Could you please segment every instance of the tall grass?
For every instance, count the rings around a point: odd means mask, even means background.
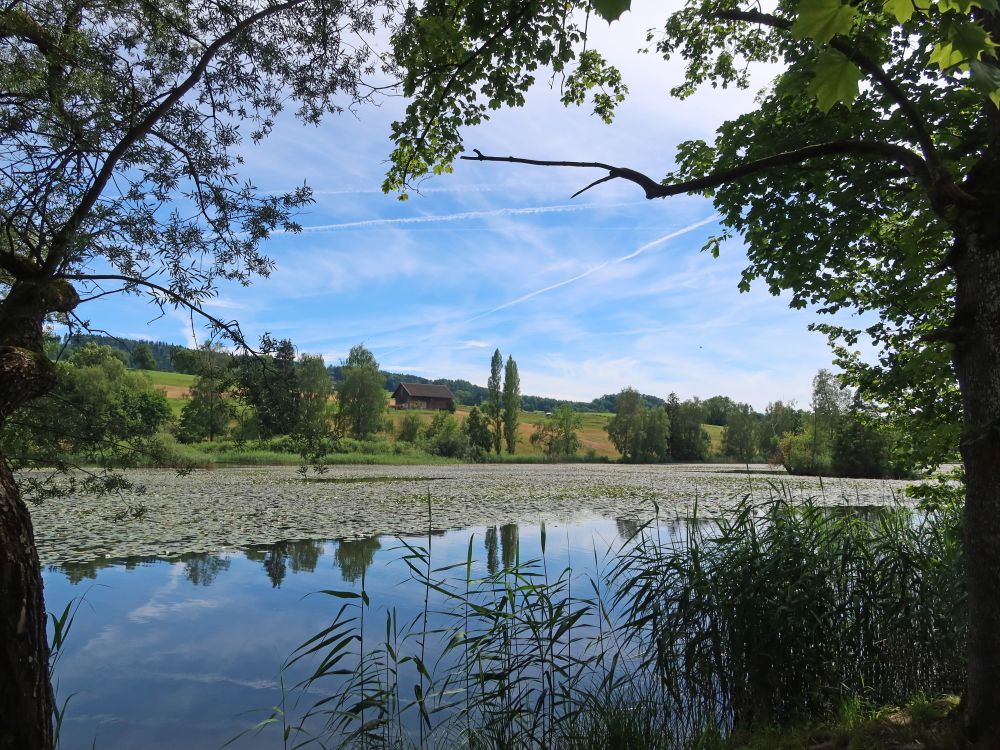
[[[682,521],[671,534],[657,520],[640,527],[622,547],[603,557],[595,550],[595,571],[585,578],[549,558],[543,525],[539,558],[522,560],[520,555],[494,575],[475,578],[471,538],[465,561],[434,568],[431,533],[424,544],[401,540],[399,552],[411,584],[423,588],[423,608],[407,621],[400,621],[395,608],[378,608],[370,599],[363,577],[360,591],[323,591],[339,604],[329,625],[294,652],[288,665],[310,665],[310,674],[299,685],[300,719],[285,726],[285,746],[404,748],[584,749],[617,747],[678,749],[719,747],[736,728],[783,725],[830,716],[846,705],[897,703],[916,694],[955,690],[962,682],[965,631],[958,511],[950,509],[918,516],[903,507],[865,514],[803,502],[794,504],[780,491],[761,503],[747,496],[723,519]]]
[[[727,732],[736,727],[792,723],[833,714],[847,701],[860,698],[874,705],[898,704],[918,693],[957,691],[964,682],[965,613],[959,510],[952,508],[933,514],[914,515],[907,507],[862,512],[848,508],[829,508],[809,502],[793,504],[780,492],[759,506],[745,499],[732,514],[710,525],[691,523],[681,539],[664,541],[651,526],[615,561],[615,603],[626,618],[627,646],[639,656],[638,670],[654,673],[666,688],[669,709],[684,714],[691,728],[717,726]]]

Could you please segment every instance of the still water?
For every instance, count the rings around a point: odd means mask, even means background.
[[[216,554],[193,554],[171,559],[139,558],[51,566],[45,573],[46,607],[57,614],[72,600],[82,600],[55,672],[58,703],[68,700],[61,740],[62,749],[134,750],[218,748],[266,716],[282,697],[279,678],[293,686],[308,673],[302,663],[280,675],[282,665],[297,647],[328,624],[342,601],[315,592],[327,589],[359,591],[362,578],[374,608],[396,608],[400,622],[416,616],[424,606],[424,589],[410,580],[401,559],[404,541],[390,536],[341,541],[291,541]],[[465,563],[472,538],[473,577],[482,577],[512,563],[518,554],[522,561],[540,557],[542,530],[538,525],[510,525],[436,532],[430,538],[434,567]],[[547,526],[545,558],[551,570],[571,568],[574,579],[593,578],[609,550],[617,550],[636,530],[635,522],[599,519]],[[241,737],[232,748],[281,748],[280,733],[268,731]],[[409,544],[428,545],[426,537],[405,539]],[[301,695],[288,688],[289,701]],[[465,576],[464,564],[456,575]]]

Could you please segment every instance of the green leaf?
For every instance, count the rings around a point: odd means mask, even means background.
[[[843,102],[849,108],[859,93],[859,82],[862,76],[860,69],[838,51],[828,49],[821,52],[817,60],[814,77],[808,89],[816,98],[819,109],[825,112],[839,102]]]
[[[946,41],[940,42],[935,45],[929,60],[931,64],[936,64],[943,70],[980,60],[984,53],[991,53],[997,46],[992,40],[988,32],[976,22],[970,21],[958,21],[948,24],[948,37]]]
[[[593,0],[593,6],[596,13],[610,23],[619,19],[624,12],[630,9],[631,0]]]
[[[839,0],[802,0],[798,7],[798,17],[792,27],[791,32],[793,36],[799,39],[812,38],[821,44],[825,44],[835,35],[847,33],[851,29],[857,10],[853,7],[843,3]]]
[[[973,7],[979,7],[991,12],[995,12],[998,6],[996,0],[938,0],[938,8],[941,13],[945,13],[952,11],[965,15],[969,15]]]
[[[1000,109],[1000,68],[978,61],[973,61],[970,65],[971,72],[970,81],[973,88],[989,98]]]
[[[905,23],[911,19],[915,12],[919,10],[922,14],[926,14],[930,7],[930,0],[885,0],[883,7],[884,12],[895,17],[898,22]],[[974,3],[977,0],[969,0]]]

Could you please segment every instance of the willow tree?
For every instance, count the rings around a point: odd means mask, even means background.
[[[1000,747],[1000,574],[1000,250],[1000,74],[996,54],[1000,23],[997,0],[779,0],[767,11],[751,0],[686,0],[647,40],[653,53],[684,60],[686,73],[670,91],[681,99],[704,85],[748,87],[754,62],[775,64],[782,70],[758,99],[754,110],[723,123],[713,143],[692,140],[678,145],[675,171],[652,173],[648,165],[620,165],[581,160],[590,154],[485,155],[479,152],[462,158],[597,170],[597,178],[583,190],[613,179],[633,182],[649,200],[691,193],[711,195],[725,229],[706,246],[718,255],[724,236],[739,235],[750,259],[741,286],[760,278],[773,293],[790,289],[793,306],[815,305],[826,312],[847,308],[877,313],[878,322],[863,331],[824,325],[866,399],[874,395],[915,433],[914,449],[939,448],[958,438],[967,479],[965,538],[969,624],[969,667],[965,714],[968,738],[976,747]],[[385,188],[399,190],[427,171],[446,172],[462,150],[461,128],[487,120],[491,107],[520,106],[541,65],[567,75],[563,89],[566,103],[582,103],[591,92],[595,111],[607,120],[626,91],[620,77],[584,39],[584,15],[594,9],[610,21],[629,8],[630,0],[539,0],[530,4],[508,0],[428,0],[412,10],[396,40],[396,57],[408,69],[407,90],[415,99],[394,131],[397,145]],[[850,349],[864,335],[882,351],[876,364],[861,363]],[[649,163],[667,161],[650,142]]]
[[[214,293],[220,280],[248,283],[272,268],[259,243],[275,229],[295,230],[294,213],[311,199],[305,187],[286,194],[261,194],[238,174],[244,134],[256,144],[270,132],[275,114],[291,103],[302,120],[317,124],[323,115],[357,103],[371,95],[362,78],[371,67],[366,39],[379,20],[366,0],[173,0],[113,3],[84,0],[11,0],[0,9],[0,367],[0,428],[20,406],[53,390],[56,370],[43,350],[43,322],[53,314],[72,319],[82,301],[116,292],[147,294],[156,305],[173,305],[204,315],[201,304]],[[52,706],[41,577],[30,516],[5,458],[0,459],[0,748],[37,749],[52,746]],[[204,316],[239,340],[239,330],[227,322]]]

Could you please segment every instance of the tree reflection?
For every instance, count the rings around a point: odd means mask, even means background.
[[[153,556],[135,556],[124,558],[101,559],[84,562],[69,562],[58,565],[49,566],[49,570],[57,570],[62,571],[70,583],[75,585],[86,579],[95,580],[100,570],[116,566],[123,566],[127,570],[132,570],[138,567],[150,566],[165,561],[170,562],[171,558],[161,558]]]
[[[282,541],[269,545],[256,545],[246,551],[247,560],[262,561],[264,569],[274,588],[279,588],[286,577],[289,567],[293,573],[314,572],[324,548],[324,542],[320,540],[303,540],[299,541]]]
[[[180,556],[185,566],[185,577],[195,586],[200,585],[206,587],[212,584],[218,575],[230,567],[230,558],[207,553],[190,553]]]
[[[500,527],[500,541],[503,564],[505,569],[509,569],[513,568],[517,557],[517,552],[519,537],[519,530],[517,524],[506,524]]]
[[[618,534],[621,539],[626,541],[632,539],[643,525],[634,519],[622,518],[615,519]]]
[[[372,564],[375,553],[382,547],[378,535],[359,539],[340,541],[335,553],[335,565],[340,568],[342,579],[348,583],[356,583]]]
[[[497,573],[499,565],[498,546],[498,532],[495,526],[486,529],[485,538],[487,570],[489,576],[493,576]]]

